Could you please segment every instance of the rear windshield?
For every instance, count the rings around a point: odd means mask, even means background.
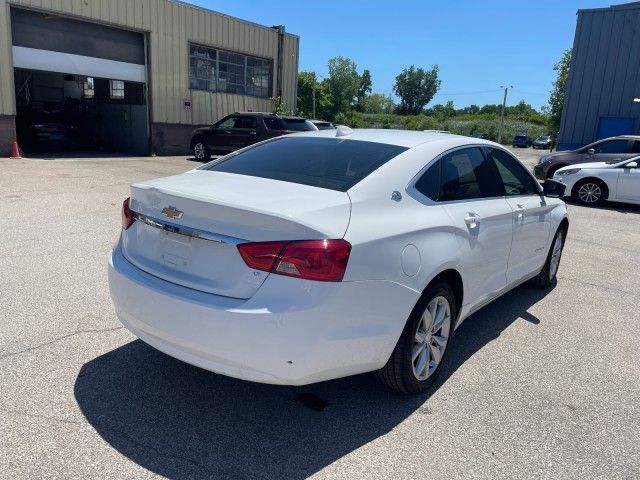
[[[407,148],[394,145],[336,138],[282,137],[227,156],[203,166],[202,169],[271,179],[345,192],[395,156],[407,150]]]
[[[295,131],[309,131],[313,130],[313,127],[307,123],[305,119],[283,119],[286,130]]]

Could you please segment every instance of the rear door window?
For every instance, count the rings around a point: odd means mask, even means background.
[[[263,119],[264,123],[267,129],[272,130],[281,130],[283,129],[283,125],[281,123],[280,119],[272,117],[266,117],[264,118]]]
[[[255,117],[249,116],[242,116],[244,117],[239,117],[235,125],[235,128],[254,129],[257,127],[257,120]]]
[[[440,160],[439,160],[428,168],[418,180],[415,184],[415,189],[428,198],[437,202],[439,196],[440,188]]]
[[[494,166],[484,155],[478,147],[457,150],[444,156],[441,160],[441,182],[439,196],[439,201],[451,201],[504,196],[502,184]]]
[[[282,137],[227,156],[205,165],[201,169],[265,178],[335,190],[344,192],[372,173],[387,162],[408,149],[400,146],[373,142],[333,138],[293,137]]]
[[[283,119],[284,124],[286,130],[295,131],[310,131],[314,128],[307,124],[307,122],[303,119]]]

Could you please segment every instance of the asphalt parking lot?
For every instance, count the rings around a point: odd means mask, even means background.
[[[0,160],[0,217],[4,223],[0,256],[0,477],[5,478],[262,478],[469,478],[640,479],[640,254],[640,208],[618,205],[590,209],[570,204],[571,225],[556,287],[545,292],[523,285],[467,320],[456,334],[439,382],[425,396],[403,397],[383,389],[369,374],[298,388],[267,386],[230,379],[181,363],[146,346],[120,326],[109,299],[105,259],[120,230],[120,205],[133,181],[182,172],[198,165],[186,158],[46,160]],[[542,152],[515,150],[530,165]]]

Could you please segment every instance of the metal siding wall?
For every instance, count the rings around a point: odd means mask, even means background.
[[[15,97],[13,81],[13,73],[11,57],[10,21],[9,12],[9,6],[5,0],[0,0],[0,115],[15,115]]]
[[[220,93],[189,91],[189,73],[188,42],[192,42],[253,55],[273,60],[274,90],[277,58],[277,31],[167,0],[93,0],[86,2],[79,0],[13,0],[12,4],[49,11],[121,27],[149,32],[149,56],[152,121],[158,123],[209,124],[228,114],[238,110],[270,111],[272,107],[270,99]],[[0,38],[0,114],[15,114],[13,78],[10,53],[11,41]],[[295,89],[297,78],[298,42],[298,38],[287,34],[285,38],[285,50],[287,54],[283,67],[283,84],[287,105],[295,106]],[[6,36],[9,32],[8,0],[0,0],[0,27],[6,25]],[[183,110],[183,100],[190,97],[192,101],[192,111]],[[5,27],[0,32],[5,36]]]
[[[640,95],[638,84],[640,80],[640,58],[637,53],[640,49],[640,9],[636,6],[579,12],[573,50],[573,56],[562,119],[559,143],[566,145],[583,145],[596,140],[598,125],[600,117],[627,117],[637,119],[640,115],[640,106],[633,103],[633,98]],[[636,133],[640,126],[636,120]]]

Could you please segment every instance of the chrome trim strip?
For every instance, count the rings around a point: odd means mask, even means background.
[[[187,227],[164,221],[136,212],[132,212],[135,219],[155,228],[166,231],[182,235],[223,244],[236,245],[247,242],[247,240],[224,235],[195,228]]]

